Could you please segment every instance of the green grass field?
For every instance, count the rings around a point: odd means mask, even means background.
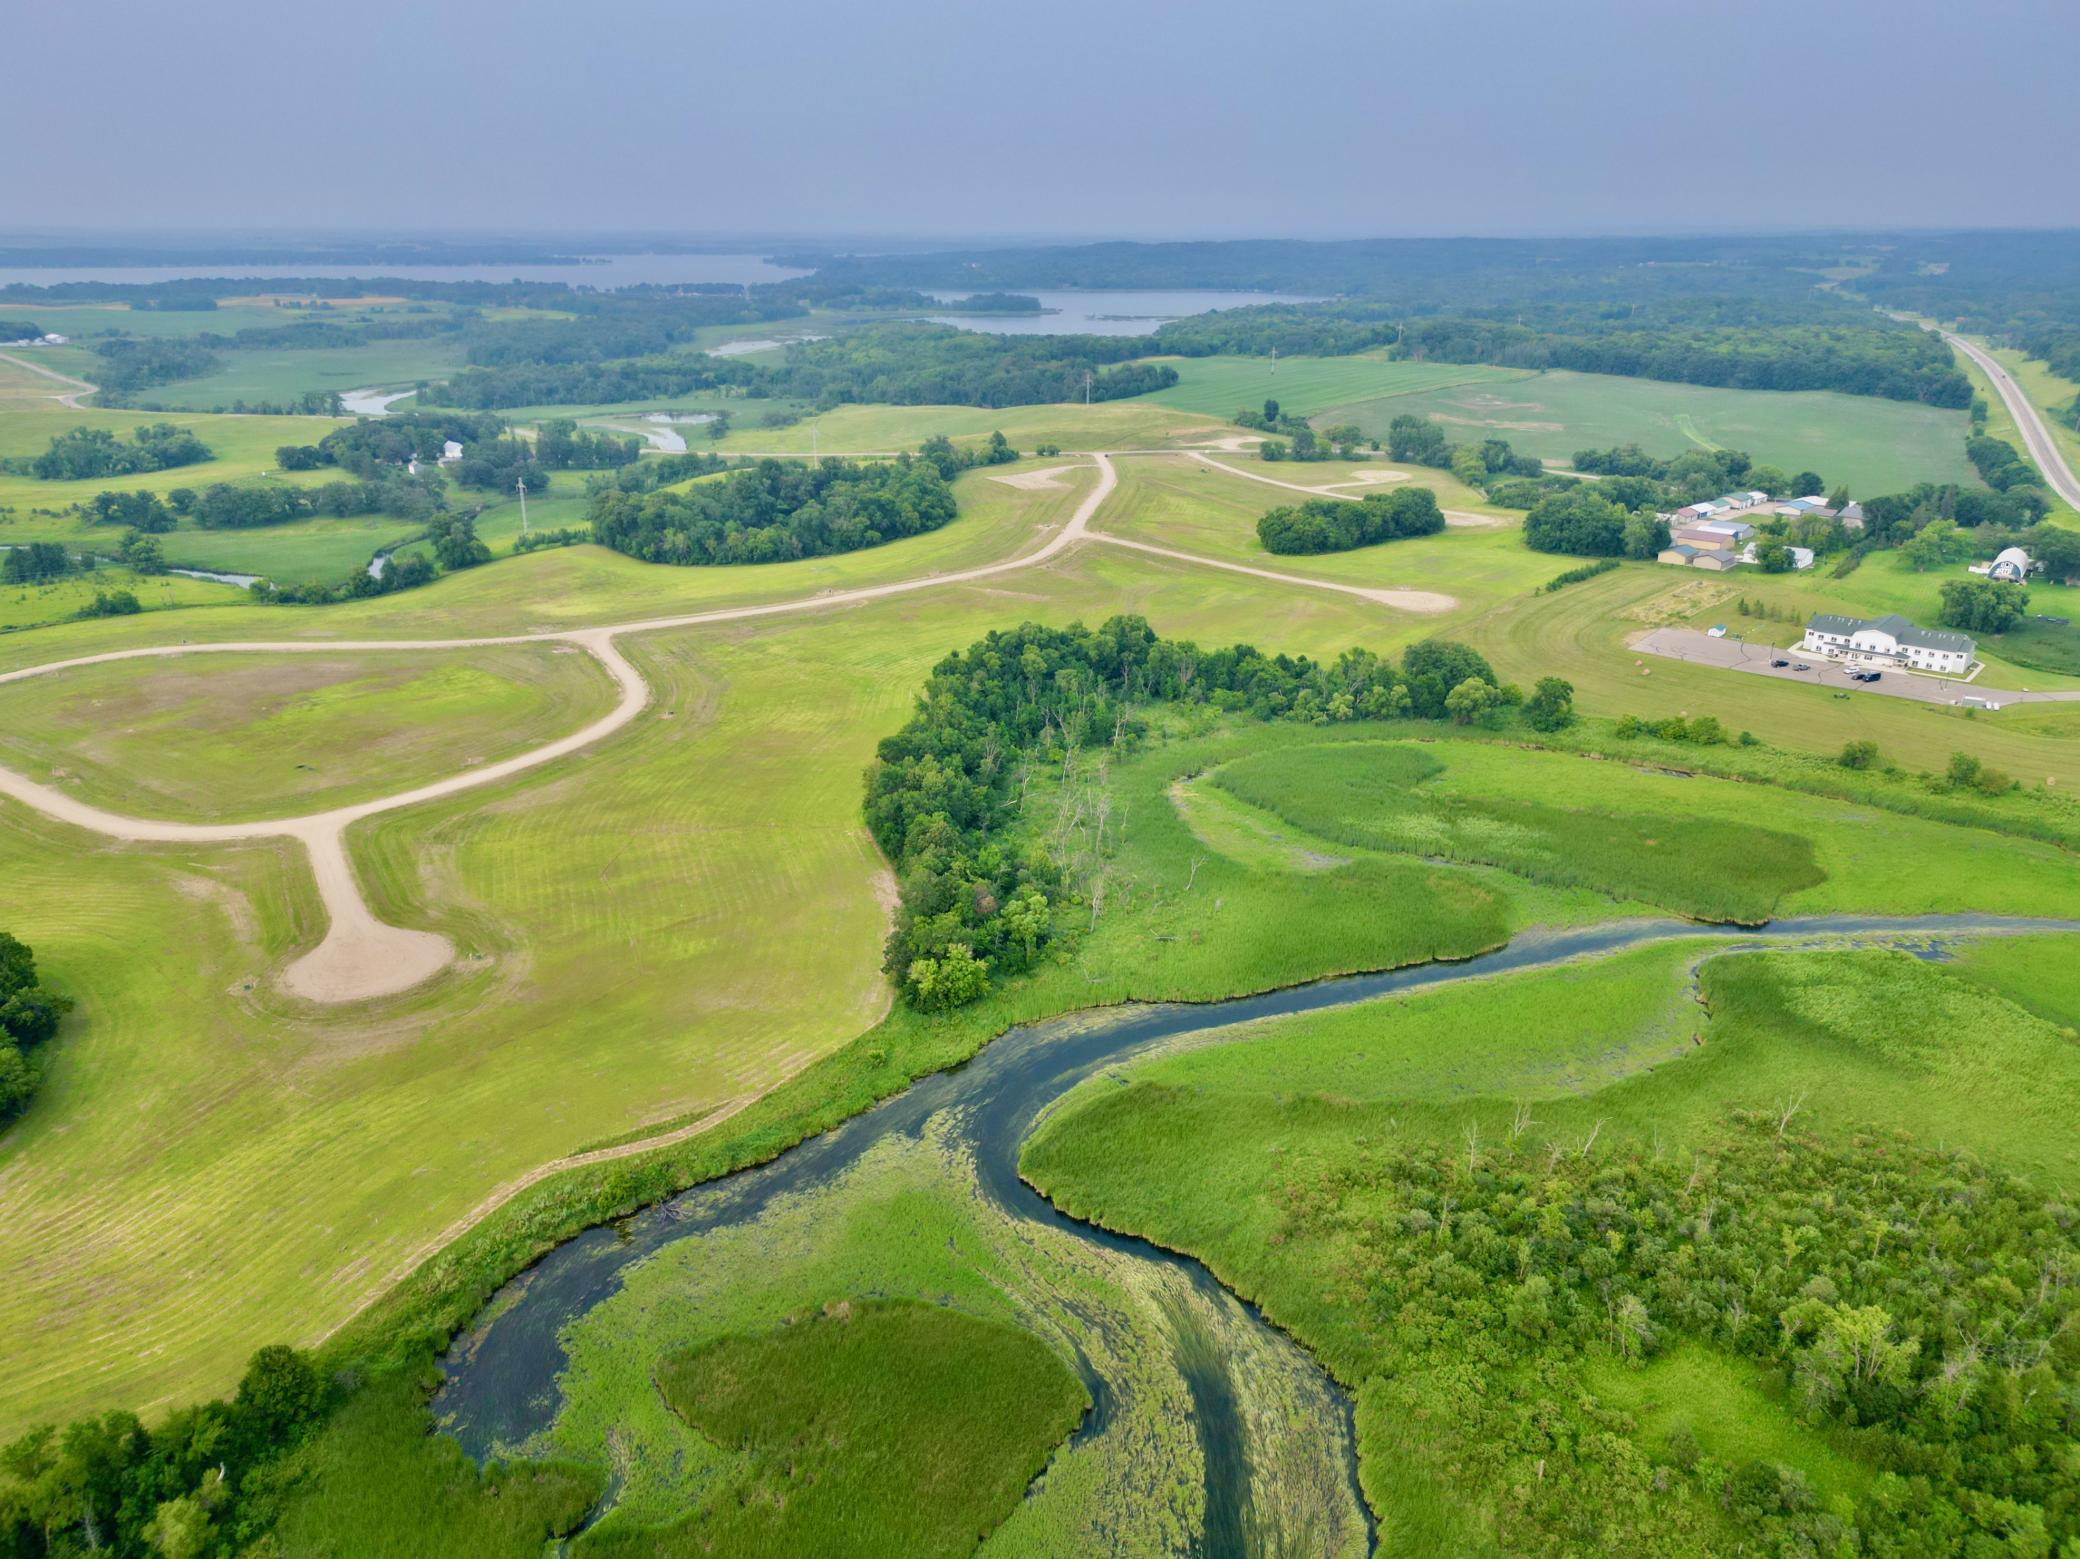
[[[1823,392],[1777,392],[1722,389],[1612,376],[1553,371],[1506,381],[1480,382],[1327,408],[1312,418],[1320,427],[1348,421],[1379,437],[1393,416],[1414,412],[1440,421],[1449,437],[1463,442],[1501,436],[1519,450],[1565,465],[1576,450],[1634,443],[1663,458],[1701,447],[1735,448],[1788,471],[1810,469],[1864,497],[1898,490],[1922,481],[1976,483],[1977,477],[1963,454],[1966,414],[1888,400]]]
[[[308,392],[345,392],[369,386],[402,385],[447,375],[462,367],[462,346],[455,336],[437,336],[424,339],[383,342],[352,348],[279,348],[223,352],[223,365],[214,373],[136,392],[140,402],[173,409],[230,410],[237,402],[287,404]]]
[[[655,633],[624,642],[657,691],[652,708],[613,740],[512,781],[363,824],[350,846],[384,918],[448,934],[467,956],[455,972],[378,1009],[315,1010],[276,995],[269,977],[311,944],[321,917],[302,857],[288,846],[120,847],[0,804],[0,892],[54,987],[76,999],[34,1108],[1,1136],[0,1325],[40,1346],[0,1381],[0,1429],[120,1404],[146,1412],[227,1389],[256,1345],[315,1342],[388,1293],[362,1338],[473,1262],[517,1264],[585,1186],[638,1184],[634,1159],[551,1182],[398,1290],[395,1281],[504,1186],[558,1157],[741,1105],[744,1113],[659,1162],[714,1165],[856,1108],[910,1070],[956,1061],[1008,1025],[1126,999],[1198,999],[1489,948],[1521,930],[1672,910],[1747,917],[1804,910],[2072,912],[2071,854],[2025,835],[2080,777],[2080,719],[2026,709],[1979,717],[1658,662],[1639,665],[1623,641],[1659,614],[1714,621],[1742,591],[1801,609],[1928,611],[1938,581],[1877,557],[1846,580],[1704,580],[1720,597],[1667,599],[1690,579],[1634,564],[1548,597],[1531,593],[1569,561],[1529,552],[1509,519],[1356,554],[1271,560],[1255,542],[1256,517],[1299,496],[1180,459],[1128,458],[1095,530],[1319,579],[1443,591],[1457,604],[1433,617],[1093,544],[1032,570],[826,611]],[[1334,1147],[1366,1132],[1505,1129],[1515,1098],[1535,1098],[1542,1131],[1697,1138],[1731,1106],[1809,1091],[1822,1126],[1876,1117],[2050,1177],[2080,1169],[2062,1118],[2080,990],[2001,944],[1937,968],[1889,954],[1768,954],[1706,963],[1707,1019],[1688,983],[1706,941],[1320,1018],[1139,1066],[1051,1124],[1034,1162],[1209,1253],[1307,1333],[1329,1310],[1268,1258],[1262,1172],[1272,1141]],[[1670,773],[1687,755],[1648,747],[1634,766],[1430,728],[1248,728],[1209,713],[1164,721],[1106,780],[1125,826],[1076,953],[945,1019],[887,1010],[885,868],[860,824],[859,775],[937,660],[995,626],[1098,619],[1140,611],[1164,634],[1322,657],[1444,633],[1474,643],[1512,680],[1565,675],[1588,717],[1713,713],[1765,744],[1697,757],[1755,764],[1751,782]],[[628,1544],[724,1490],[774,1489],[768,1444],[743,1450],[746,1369],[786,1395],[792,1429],[849,1400],[808,1386],[862,1377],[836,1322],[777,1333],[830,1300],[951,1297],[971,1326],[1028,1326],[1063,1358],[1067,1310],[1127,1302],[975,1219],[962,1178],[924,1145],[796,1221],[650,1269],[572,1338],[566,1416],[523,1462],[480,1479],[387,1379],[324,1432],[281,1532],[287,1551],[358,1551],[408,1507],[446,1553],[530,1552],[576,1525],[614,1475]],[[0,689],[0,754],[114,806],[178,817],[251,817],[381,793],[569,730],[606,696],[589,660],[532,647],[440,657],[227,657],[110,667]],[[1089,492],[1092,468],[1065,455],[959,477],[960,518],[938,532],[856,554],[751,569],[654,568],[592,546],[507,558],[409,593],[321,609],[267,607],[198,581],[146,582],[147,606],[213,606],[0,636],[0,668],[171,640],[400,638],[536,631],[783,600],[989,563],[1040,544]],[[840,408],[813,423],[822,450],[911,447],[934,432],[1086,447],[1170,447],[1215,436],[1227,414],[1141,401],[1082,408]],[[1987,803],[2006,834],[1760,782],[1859,736],[1912,773],[1964,748],[2052,792]],[[169,558],[295,578],[342,575],[405,530],[377,519],[166,537]],[[1045,1511],[1011,1514],[1003,1551],[1104,1545],[1108,1461],[1064,1455]],[[732,1543],[779,1540],[902,1493],[846,1456],[811,1497],[739,1507]],[[136,482],[159,490],[269,470],[275,445],[320,436],[324,420],[204,417],[217,462]],[[53,510],[99,487],[0,479],[0,539],[100,540]],[[27,453],[67,426],[140,418],[66,411],[23,378],[0,378],[0,453]],[[1379,388],[1373,411],[1452,394],[1354,360],[1279,366],[1308,398]],[[732,1391],[673,1416],[654,1369],[694,1347],[739,1369]],[[1855,402],[1868,460],[1914,445],[1885,419],[1914,409]],[[1634,1412],[1720,1388],[1702,1365],[1642,1388]],[[723,450],[809,448],[811,423],[770,431],[738,423]],[[1693,1431],[1732,1444],[1768,1428],[1762,1398]],[[1177,389],[1229,401],[1258,366],[1218,364]],[[1135,1422],[1159,1440],[1187,1410],[1152,1383]],[[578,479],[529,509],[538,529],[579,520]],[[1331,462],[1271,473],[1321,487],[1382,466]],[[1684,405],[1701,436],[1797,465]],[[501,555],[519,535],[517,506],[496,505],[481,530]],[[1017,1464],[1060,1439],[998,1424]],[[1413,472],[1453,510],[1480,504],[1442,473]],[[18,620],[48,622],[61,594],[23,591]],[[1018,489],[997,479],[1055,466],[1061,485]],[[1195,1491],[1142,1514],[1189,1523]],[[2072,967],[2064,941],[2038,940],[2042,966]],[[1482,393],[1546,393],[1552,375]],[[1408,768],[1411,738],[1441,770]]]
[[[0,632],[44,627],[69,621],[82,609],[91,605],[97,594],[129,590],[145,610],[245,605],[245,592],[236,586],[172,575],[141,576],[121,567],[102,567],[88,573],[72,574],[44,583],[0,586]],[[0,526],[0,538],[7,532]]]
[[[427,655],[216,655],[91,666],[0,687],[0,762],[99,806],[130,815],[214,822],[292,816],[392,793],[540,745],[606,711],[612,701],[609,681],[594,659],[568,645],[497,646]]]
[[[1078,1379],[1044,1343],[1027,1333],[916,1303],[878,1303],[836,1312],[765,1336],[727,1338],[666,1362],[657,1382],[668,1403],[695,1431],[745,1459],[738,1487],[721,1492],[707,1511],[650,1544],[602,1546],[609,1552],[677,1552],[686,1543],[710,1544],[733,1554],[786,1556],[895,1548],[906,1554],[960,1556],[1006,1518],[1090,1402]]]
[[[1391,361],[1372,355],[1323,358],[1297,357],[1276,359],[1249,357],[1155,358],[1177,370],[1180,383],[1136,399],[1225,420],[1239,410],[1259,411],[1266,399],[1276,399],[1286,415],[1310,417],[1328,410],[1466,384],[1504,383],[1522,377],[1521,371],[1478,366]]]

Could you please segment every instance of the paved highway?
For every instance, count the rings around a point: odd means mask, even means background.
[[[1942,338],[1973,361],[1988,376],[2020,430],[2031,458],[2045,475],[2050,485],[2066,503],[2080,510],[2080,484],[2041,415],[2003,365],[1987,351],[1960,336],[1942,330]]]

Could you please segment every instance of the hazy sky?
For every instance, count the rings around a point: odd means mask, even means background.
[[[300,0],[5,0],[8,72],[0,97],[0,228],[441,227],[1055,236],[1368,235],[1838,226],[2080,225],[2080,0],[1318,0],[1314,3],[943,0],[680,0],[365,0],[326,5]]]

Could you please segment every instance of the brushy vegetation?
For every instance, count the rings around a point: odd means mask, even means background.
[[[727,1338],[660,1365],[656,1381],[668,1404],[696,1431],[742,1458],[737,1476],[698,1514],[666,1532],[625,1532],[588,1546],[603,1555],[708,1552],[736,1555],[963,1555],[1007,1516],[1091,1401],[1073,1372],[1039,1339],[1016,1328],[917,1302],[838,1303],[816,1318],[763,1336]]]
[[[1753,825],[1667,814],[1616,814],[1506,797],[1471,798],[1424,790],[1424,782],[1444,772],[1445,765],[1421,746],[1365,743],[1319,746],[1247,758],[1215,771],[1214,784],[1322,839],[1350,845],[1502,867],[1537,882],[1595,889],[1616,898],[1648,901],[1700,920],[1754,923],[1768,919],[1783,896],[1824,880],[1807,839]]]

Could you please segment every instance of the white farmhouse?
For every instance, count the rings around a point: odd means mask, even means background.
[[[1943,674],[1962,674],[1970,668],[1976,651],[1975,641],[1966,635],[1943,630],[1922,629],[1896,613],[1868,621],[1832,614],[1819,614],[1810,619],[1800,650],[1853,664],[1887,668],[1899,668]]]

